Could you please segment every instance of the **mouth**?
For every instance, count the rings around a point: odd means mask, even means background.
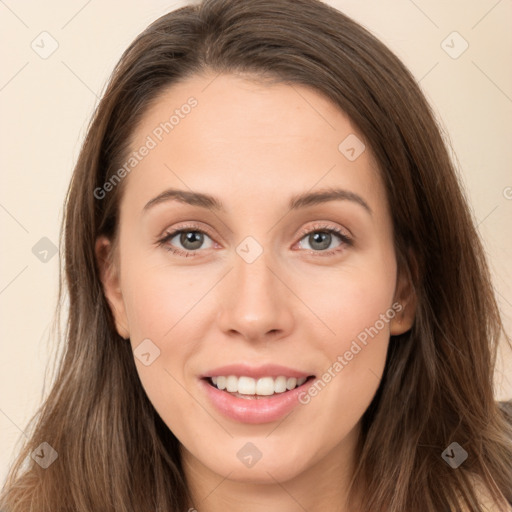
[[[209,385],[218,390],[229,394],[234,397],[249,400],[255,400],[268,399],[278,395],[282,395],[306,385],[310,381],[316,377],[313,375],[300,377],[296,377],[281,375],[276,377],[266,376],[255,378],[249,376],[221,375],[203,378]]]
[[[200,387],[209,404],[222,416],[240,423],[249,424],[259,424],[275,422],[289,414],[301,403],[301,396],[308,391],[307,388],[314,384],[315,376],[309,372],[286,366],[269,363],[257,366],[243,363],[222,366],[211,369],[199,376]],[[306,414],[311,408],[306,408],[299,414]]]

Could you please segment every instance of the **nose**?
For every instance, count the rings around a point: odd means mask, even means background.
[[[218,325],[222,332],[232,337],[237,337],[253,342],[274,340],[285,337],[291,332],[294,323],[293,308],[293,295],[286,283],[286,278],[274,262],[267,258],[265,250],[260,257],[251,263],[236,255],[233,270],[226,276],[228,280],[222,288],[220,300],[221,308],[217,316]]]

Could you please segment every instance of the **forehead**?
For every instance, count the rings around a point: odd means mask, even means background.
[[[384,194],[377,166],[370,149],[364,145],[364,138],[343,111],[316,90],[297,84],[267,84],[232,75],[198,75],[169,87],[154,100],[134,132],[130,149],[136,153],[145,146],[151,147],[129,174],[126,193],[127,201],[136,202],[139,209],[143,207],[142,202],[161,192],[166,186],[212,193],[244,206],[246,197],[260,196],[263,203],[273,197],[285,201],[290,195],[318,187],[343,186],[357,193],[369,196],[371,202],[383,202]]]

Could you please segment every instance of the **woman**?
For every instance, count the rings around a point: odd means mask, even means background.
[[[53,390],[41,410],[34,434],[11,471],[0,505],[5,511],[147,511],[216,510],[457,511],[509,510],[512,494],[511,418],[494,401],[492,383],[497,341],[503,330],[483,251],[453,167],[428,104],[410,73],[386,47],[348,17],[315,0],[207,0],[162,16],[136,39],[120,60],[91,123],[69,187],[64,225],[65,273],[70,305],[66,349]],[[32,464],[21,468],[28,455]]]

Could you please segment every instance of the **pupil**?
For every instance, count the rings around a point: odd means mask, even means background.
[[[313,248],[315,243],[320,243],[320,246],[315,247],[318,249],[325,249],[329,247],[331,240],[331,235],[330,233],[322,232],[318,232],[311,235],[310,236],[310,244]],[[312,240],[314,243],[311,243]]]

